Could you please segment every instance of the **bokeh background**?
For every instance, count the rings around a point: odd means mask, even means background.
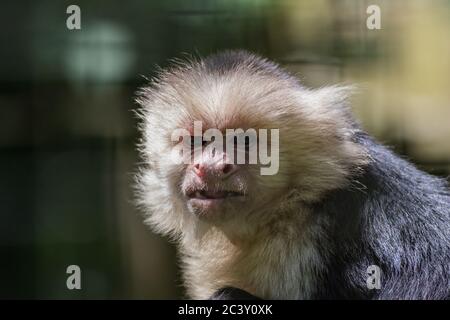
[[[450,171],[450,1],[426,0],[367,1],[361,0],[248,0],[86,1],[22,1],[2,0],[0,4],[0,298],[120,298],[159,299],[183,297],[175,249],[166,239],[154,234],[143,225],[141,214],[133,207],[131,184],[137,158],[134,147],[137,137],[133,97],[137,88],[146,82],[141,75],[153,76],[156,64],[166,66],[168,58],[180,57],[183,52],[203,55],[227,48],[242,48],[254,51],[276,60],[298,75],[305,85],[317,87],[337,83],[357,83],[360,91],[352,100],[355,112],[368,131],[425,170],[446,177]],[[72,264],[80,265],[82,272],[82,291],[66,289],[66,267]],[[368,30],[366,8],[373,3],[381,7],[381,30]],[[81,7],[81,30],[68,30],[66,9],[71,3]]]

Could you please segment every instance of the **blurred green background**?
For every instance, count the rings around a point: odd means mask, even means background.
[[[361,91],[353,99],[354,110],[368,131],[429,172],[444,176],[450,172],[450,13],[450,1],[424,0],[371,1],[353,0],[258,0],[80,1],[23,1],[1,0],[0,12],[0,298],[183,298],[175,250],[166,240],[154,234],[143,225],[141,215],[133,206],[131,184],[137,158],[134,146],[137,139],[136,122],[132,113],[134,91],[146,82],[141,75],[152,76],[156,64],[165,66],[168,58],[180,57],[183,52],[203,55],[227,48],[242,48],[254,51],[276,60],[298,75],[305,85],[317,87],[337,83],[357,83]],[[66,267],[72,264],[79,265],[82,271],[82,290],[67,290],[66,285]],[[368,30],[366,8],[373,3],[381,7],[381,30]],[[68,30],[66,9],[71,3],[81,7],[81,30]]]

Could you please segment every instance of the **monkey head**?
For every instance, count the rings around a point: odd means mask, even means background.
[[[140,203],[149,214],[149,222],[163,233],[177,235],[186,232],[187,226],[215,226],[247,232],[284,210],[297,201],[313,201],[327,191],[344,185],[350,173],[358,169],[365,161],[364,151],[349,139],[356,127],[345,106],[348,88],[331,87],[314,90],[306,89],[293,77],[272,62],[244,52],[226,52],[203,60],[178,63],[159,74],[150,85],[142,89],[137,100],[141,107],[138,112],[142,137],[140,149],[144,164],[140,171],[137,190]],[[249,162],[251,150],[257,154],[256,161]],[[241,155],[248,160],[237,164],[236,158]],[[183,154],[183,161],[177,161],[176,154]],[[209,138],[214,129],[214,139]]]

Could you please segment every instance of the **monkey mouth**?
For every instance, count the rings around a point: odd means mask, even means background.
[[[225,190],[189,189],[185,194],[187,198],[187,204],[190,211],[202,218],[208,219],[222,215],[216,213],[223,213],[228,210],[240,205],[243,205],[246,199],[245,194],[241,192]]]
[[[194,190],[190,191],[186,194],[189,199],[202,200],[219,200],[231,198],[242,197],[245,195],[241,192],[233,191],[220,190],[214,191],[210,191],[202,189],[203,190]]]

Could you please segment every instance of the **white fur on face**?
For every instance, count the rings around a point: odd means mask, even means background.
[[[278,67],[252,55],[235,62],[232,68],[216,70],[209,68],[204,61],[186,63],[165,71],[148,87],[142,90],[139,98],[142,138],[140,150],[146,166],[141,168],[137,188],[139,203],[146,212],[148,222],[156,231],[178,239],[184,256],[185,278],[191,297],[206,298],[222,286],[233,285],[266,298],[297,298],[310,296],[314,277],[319,273],[321,261],[327,257],[319,257],[314,244],[321,231],[319,227],[310,225],[309,212],[305,203],[317,201],[326,192],[346,185],[351,177],[367,162],[364,150],[351,140],[355,129],[346,107],[347,88],[331,87],[314,90],[304,88],[293,78],[282,72]],[[187,165],[170,162],[170,156],[174,145],[171,139],[172,132],[179,128],[189,129],[194,121],[201,121],[206,128],[229,129],[280,129],[279,172],[274,176],[261,176],[259,166],[242,165],[238,173],[224,185],[206,184],[206,188],[231,188],[245,192],[246,198],[241,201],[228,201],[217,209],[212,218],[202,218],[202,208],[190,206],[185,191],[199,184]]]

